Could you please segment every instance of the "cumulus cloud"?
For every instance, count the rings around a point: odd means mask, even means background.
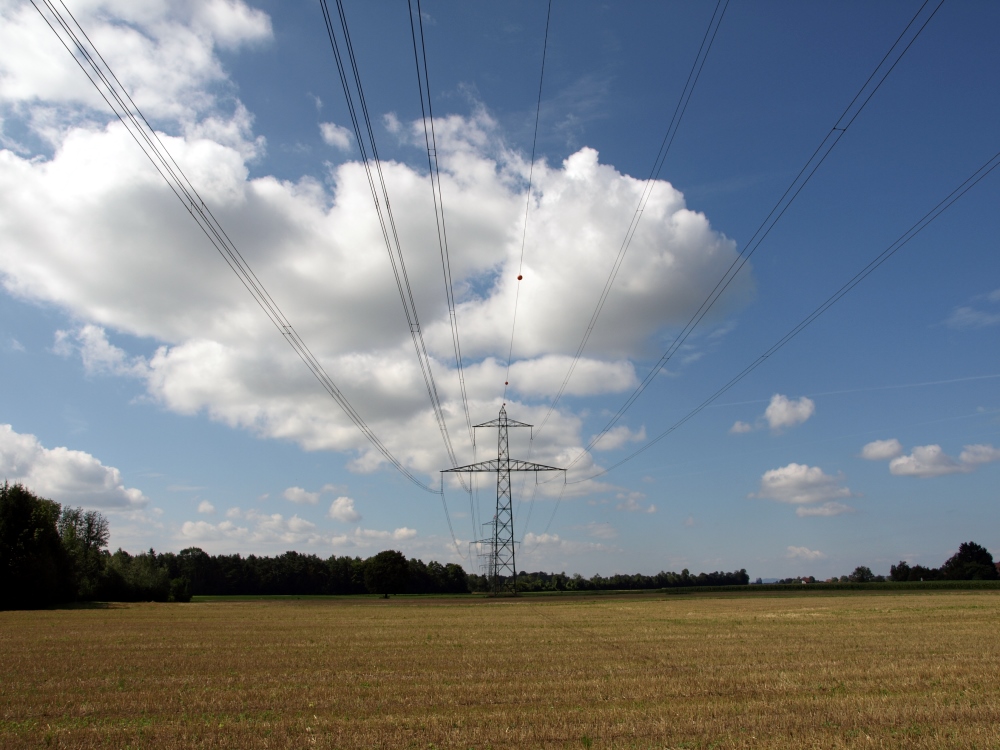
[[[811,561],[825,558],[826,556],[823,552],[816,550],[811,550],[807,547],[793,546],[787,546],[787,558]]]
[[[246,525],[239,524],[231,517],[217,524],[213,524],[206,521],[187,521],[182,524],[177,539],[185,544],[226,543],[273,545],[280,544],[316,544],[326,541],[325,536],[318,531],[315,524],[296,515],[286,519],[282,514],[264,514],[252,509],[241,516]]]
[[[618,493],[617,498],[620,502],[615,506],[618,511],[656,513],[656,506],[651,503],[645,507],[640,501],[646,498],[646,494],[639,492],[630,492],[628,493]]]
[[[76,505],[112,509],[132,509],[147,506],[148,500],[139,489],[125,487],[120,471],[116,468],[104,465],[94,456],[86,452],[60,447],[50,449],[43,447],[34,435],[16,433],[10,424],[0,424],[0,475],[12,483],[19,482],[37,494],[67,505]]]
[[[765,423],[773,432],[777,433],[805,422],[815,413],[815,403],[807,397],[793,399],[781,394],[774,394],[765,410],[764,414],[756,420],[755,424],[737,420],[729,430],[730,434],[745,434],[764,427]]]
[[[200,502],[198,508],[198,512],[204,514],[215,514],[215,507],[210,501],[205,500]]]
[[[325,143],[342,151],[349,151],[351,148],[351,130],[331,122],[327,122],[319,124],[322,138]]]
[[[101,0],[73,7],[74,14],[139,107],[149,117],[178,119],[191,122],[214,105],[213,87],[227,78],[216,52],[217,47],[230,50],[271,39],[272,31],[268,16],[238,0],[208,0],[204,2],[125,3]],[[0,101],[13,104],[35,103],[87,108],[105,116],[105,104],[93,88],[82,83],[80,72],[30,3],[5,3],[0,12]]]
[[[966,445],[959,457],[959,462],[966,466],[973,467],[983,464],[1000,461],[1000,449],[987,444]]]
[[[872,441],[864,446],[861,453],[862,457],[868,460],[888,460],[897,457],[903,453],[903,446],[897,438]]]
[[[838,501],[852,496],[850,489],[841,485],[841,479],[825,474],[820,467],[811,467],[803,464],[791,463],[784,467],[770,470],[762,474],[759,491],[749,496],[753,497],[801,506],[814,506],[797,508],[797,514],[801,516],[833,516],[853,509]]]
[[[354,506],[354,500],[346,496],[340,496],[333,501],[328,512],[329,517],[342,522],[354,523],[362,518],[361,514],[357,512]]]
[[[892,475],[926,478],[958,473],[969,473],[981,465],[1000,460],[1000,450],[990,445],[967,445],[957,459],[947,455],[938,444],[914,447],[910,454],[897,457],[890,461],[889,468]]]
[[[764,416],[770,428],[776,431],[796,426],[808,420],[815,413],[815,403],[805,396],[798,399],[791,399],[781,394],[774,394],[768,406],[765,411]]]
[[[296,504],[309,504],[314,505],[318,503],[319,497],[319,493],[309,492],[300,487],[294,486],[286,489],[282,494],[285,499]]]
[[[594,447],[593,450],[604,451],[615,450],[631,443],[643,442],[646,438],[646,433],[644,425],[636,432],[624,425],[611,428]]]
[[[335,547],[364,547],[371,546],[373,542],[396,541],[407,541],[417,537],[417,531],[411,528],[401,527],[392,531],[365,529],[359,527],[351,534],[343,534],[332,537],[331,542]]]
[[[0,104],[43,144],[25,152],[0,149],[0,221],[6,229],[0,252],[0,281],[9,294],[59,306],[82,325],[57,337],[57,349],[80,357],[90,372],[142,381],[149,398],[176,414],[199,414],[260,436],[296,442],[305,449],[348,452],[354,471],[374,471],[386,463],[315,381],[194,225],[126,131],[80,80],[80,72],[28,5],[0,8]],[[350,161],[331,167],[328,183],[249,176],[249,165],[266,147],[253,132],[253,114],[233,100],[218,50],[266,42],[272,34],[268,16],[236,0],[144,4],[96,1],[80,9],[79,19],[159,132],[160,137],[313,352],[384,444],[410,469],[431,475],[448,463],[443,447],[427,437],[438,432],[399,303],[362,164]],[[529,159],[508,146],[497,123],[481,108],[471,115],[436,119],[442,190],[448,194],[448,229],[469,396],[474,419],[489,419],[498,411],[499,353],[506,353],[514,295],[521,291],[508,407],[519,419],[540,421],[543,401],[558,389],[609,270],[609,253],[618,247],[645,183],[601,162],[597,151],[583,147],[559,164],[536,163],[532,209],[521,284],[517,281]],[[576,395],[614,394],[635,386],[634,359],[649,356],[664,329],[687,321],[736,254],[735,243],[711,227],[708,217],[687,207],[683,194],[662,180],[653,192],[587,350],[565,392]],[[437,231],[426,176],[400,162],[382,165],[447,420],[460,436],[461,393],[453,364],[451,330],[437,258]],[[582,446],[581,419],[567,410],[554,413],[535,448],[536,460],[557,465],[561,454],[576,455]],[[721,318],[743,304],[754,293],[751,273],[740,274],[714,314]],[[422,124],[385,118],[404,146],[422,144]],[[461,460],[471,460],[471,445],[457,437]],[[320,131],[338,145],[337,125]]]
[[[904,447],[896,438],[887,440],[872,441],[862,448],[861,457],[872,460],[888,460],[890,473],[897,476],[913,476],[921,478],[927,478],[959,473],[969,473],[986,464],[1000,461],[1000,450],[989,444],[965,445],[957,459],[949,455],[937,444],[914,447],[910,453],[904,456]]]

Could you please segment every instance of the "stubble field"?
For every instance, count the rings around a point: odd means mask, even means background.
[[[1000,592],[856,595],[520,599],[516,601],[405,599],[342,599],[133,605],[34,612],[0,612],[0,747],[456,748],[559,747],[666,748],[1000,747]]]

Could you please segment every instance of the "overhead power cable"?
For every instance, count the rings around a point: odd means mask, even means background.
[[[437,147],[422,14],[421,3],[417,0],[417,26],[413,22],[412,0],[408,0],[418,88],[420,94],[422,118],[435,213],[439,248],[452,333],[453,346],[463,405],[470,441],[475,441],[464,376],[464,367],[460,343],[446,226],[444,214],[444,205],[437,154]],[[417,44],[417,29],[419,29],[419,54]]]
[[[109,106],[185,208],[270,320],[320,383],[372,445],[402,474],[421,489],[434,494],[440,493],[419,480],[391,453],[339,389],[265,288],[133,100],[65,4],[60,0],[61,11],[54,0],[31,0],[32,4]]]
[[[421,107],[423,129],[428,160],[428,172],[432,193],[438,242],[456,367],[464,413],[469,436],[474,451],[473,462],[475,462],[475,436],[468,402],[456,309],[439,166],[437,148],[422,11],[420,0],[416,1],[417,23],[413,23],[413,0],[408,0],[408,6],[416,74]],[[470,507],[470,519],[475,539],[477,530],[477,516],[473,501],[473,487],[471,483],[468,488]],[[419,29],[419,49],[417,41]]]
[[[945,0],[938,0],[929,13],[924,13],[932,0],[925,0],[863,85],[753,235],[703,302],[651,370],[604,427],[568,466],[574,466],[613,428],[685,342],[695,328],[708,313],[832,151],[939,9]]]
[[[359,68],[351,40],[342,0],[336,0],[340,30],[350,69],[350,77],[343,58],[327,0],[321,0],[321,6],[328,35],[369,186],[379,224],[394,276],[398,292],[427,392],[438,427],[452,466],[459,465],[448,430],[444,412],[433,375],[432,365],[423,336],[412,288],[409,281],[398,233],[393,216],[390,201],[361,80]],[[452,524],[442,488],[441,497],[450,532],[458,554],[462,555]]]
[[[352,45],[342,0],[336,0],[341,31],[351,74],[349,78],[326,0],[321,1],[325,23],[348,108],[383,238],[390,261],[406,320],[437,423],[452,464],[459,465],[452,445],[432,370],[430,358],[424,340],[415,302],[406,267],[376,144],[355,54]],[[358,117],[359,110],[364,124],[363,129]]]
[[[518,283],[515,293],[514,311],[512,318],[512,326],[503,393],[503,400],[506,401],[506,396],[509,383],[509,376],[516,324],[520,285],[522,279],[524,251],[528,224],[528,218],[532,194],[533,178],[540,110],[543,87],[546,57],[551,15],[552,0],[548,1],[538,92],[529,172],[525,214],[523,228],[517,279]]]
[[[1000,152],[997,152],[957,187],[923,216],[896,240],[874,258],[820,305],[757,358],[700,404],[667,429],[627,456],[607,468],[584,479],[575,480],[569,484],[581,483],[604,475],[641,454],[683,425],[742,380],[788,343],[914,238],[971,189],[1000,165]]]
[[[729,0],[718,0],[678,101],[630,221],[618,253],[573,359],[559,388],[537,430],[541,432],[563,395],[580,360],[602,311],[654,188],[700,76],[728,6]]]

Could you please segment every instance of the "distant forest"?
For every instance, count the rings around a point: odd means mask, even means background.
[[[109,523],[99,512],[66,507],[39,497],[21,485],[4,483],[0,490],[0,608],[36,607],[75,601],[187,601],[198,595],[251,595],[458,594],[490,591],[489,580],[485,576],[468,573],[459,565],[408,559],[400,552],[386,550],[368,558],[337,556],[325,558],[290,551],[278,556],[211,555],[198,548],[187,548],[178,553],[149,551],[134,555],[120,549],[112,554],[108,549]],[[563,591],[638,590],[750,584],[746,570],[692,574],[686,569],[679,573],[596,575],[592,577],[541,572],[518,574],[519,592]],[[888,581],[998,579],[997,569],[989,552],[975,542],[967,542],[938,569],[904,563],[892,566]],[[842,581],[866,583],[888,580],[862,565]],[[809,577],[782,580],[787,583],[813,582]]]

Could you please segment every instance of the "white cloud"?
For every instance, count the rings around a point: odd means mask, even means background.
[[[765,418],[771,430],[780,430],[796,426],[808,420],[815,413],[815,403],[805,396],[798,399],[791,399],[781,394],[774,394],[764,414]]]
[[[204,500],[199,503],[198,512],[204,514],[214,514],[215,508],[213,504],[206,500]]]
[[[982,328],[1000,325],[1000,311],[993,311],[972,306],[962,306],[956,308],[945,322],[950,327],[960,329]],[[990,293],[976,297],[975,302],[980,303],[985,302],[987,306],[1000,303],[1000,288]]]
[[[358,535],[370,539],[377,539],[382,540],[391,539],[397,541],[401,541],[411,539],[417,536],[416,530],[405,527],[395,528],[392,532],[366,529],[361,529],[357,530]]]
[[[340,496],[333,501],[328,512],[329,517],[339,521],[351,523],[361,519],[361,514],[357,512],[354,506],[354,500],[346,496]]]
[[[302,488],[294,486],[286,489],[282,494],[285,499],[296,504],[309,504],[314,505],[318,503],[319,497],[319,493],[309,492]]]
[[[234,506],[227,509],[226,514],[227,519],[237,519],[242,517],[242,512],[240,508]]]
[[[796,559],[811,561],[825,558],[826,556],[823,552],[816,550],[811,550],[807,547],[791,546],[787,546],[787,558]]]
[[[352,134],[350,130],[331,122],[326,122],[319,125],[322,137],[325,143],[342,151],[350,151]]]
[[[644,425],[638,431],[632,431],[625,425],[621,425],[613,428],[606,433],[601,439],[599,443],[594,446],[593,450],[602,451],[609,451],[618,449],[628,444],[640,442],[646,440],[646,433]]]
[[[401,527],[392,531],[368,529],[358,527],[352,534],[343,534],[332,537],[331,542],[334,546],[363,547],[370,547],[375,542],[395,541],[395,542],[411,540],[417,537],[417,531],[411,528]]]
[[[529,531],[524,537],[522,546],[524,556],[530,559],[534,559],[554,552],[573,555],[589,553],[610,551],[614,548],[599,542],[585,542],[563,539],[557,534],[545,533],[537,535]]]
[[[111,344],[108,340],[105,330],[96,325],[85,325],[74,331],[56,330],[53,352],[62,356],[79,355],[87,374],[100,374],[143,377],[148,371],[147,364],[143,357],[130,357],[121,349]]]
[[[960,462],[970,467],[993,462],[1000,461],[1000,449],[987,444],[966,445],[959,457]]]
[[[615,506],[618,511],[656,513],[656,507],[653,503],[645,507],[640,501],[646,498],[646,494],[634,491],[627,493],[619,493],[617,498],[620,502]]]
[[[75,16],[147,118],[171,117],[189,122],[215,105],[213,87],[226,78],[215,48],[231,49],[268,40],[272,34],[269,18],[259,10],[251,9],[237,0],[210,0],[194,3],[169,2],[137,3],[102,0],[73,6]],[[108,117],[104,102],[90,85],[82,82],[81,73],[33,7],[27,3],[5,3],[0,9],[0,101],[13,104],[31,104],[37,111],[41,105],[90,108],[93,114]]]
[[[383,126],[391,133],[396,134],[400,134],[404,127],[394,112],[389,112],[383,116]]]
[[[796,510],[796,515],[800,517],[830,517],[854,511],[854,507],[835,501],[828,501],[816,506],[800,505]]]
[[[749,496],[797,505],[809,505],[834,501],[852,496],[848,488],[840,486],[840,479],[826,474],[818,467],[810,467],[803,464],[791,463],[787,466],[767,471],[761,477],[759,491]],[[818,508],[813,508],[798,515],[835,515],[839,512],[850,510],[849,506],[843,506],[835,501],[832,505]]]
[[[958,473],[968,473],[975,470],[978,466],[1000,460],[1000,450],[986,444],[970,445],[965,446],[958,459],[948,456],[938,444],[914,447],[910,454],[899,456],[890,462],[889,467],[891,474],[899,476],[912,476],[926,478]]]
[[[729,434],[745,434],[762,428],[765,422],[772,431],[777,433],[805,422],[815,413],[815,403],[807,397],[801,397],[797,399],[791,399],[782,394],[774,394],[765,410],[764,414],[754,424],[737,420],[729,430]]]
[[[50,144],[38,154],[0,150],[0,280],[9,294],[58,306],[82,324],[56,341],[61,351],[76,353],[90,372],[140,380],[150,398],[175,414],[197,414],[261,436],[294,442],[306,449],[348,452],[354,471],[374,471],[386,463],[314,380],[184,212],[125,130],[80,81],[80,72],[28,6],[4,7],[0,33],[0,98],[22,124]],[[217,49],[264,42],[272,35],[268,17],[240,2],[128,3],[94,1],[78,16],[173,155],[305,341],[384,444],[410,469],[431,475],[447,464],[425,389],[400,307],[362,165],[351,161],[332,168],[329,184],[249,176],[249,162],[263,154],[264,142],[252,133],[253,115],[233,99]],[[583,148],[559,164],[535,164],[533,209],[521,285],[517,281],[528,159],[508,146],[496,123],[483,109],[469,117],[449,116],[436,121],[442,189],[448,196],[448,228],[470,404],[475,420],[493,418],[499,406],[497,353],[506,351],[514,296],[520,285],[519,322],[508,407],[515,419],[539,422],[546,408],[534,405],[557,390],[609,270],[608,251],[617,247],[645,183],[600,162],[596,150]],[[663,331],[687,320],[735,257],[736,244],[712,228],[706,216],[688,208],[681,192],[662,180],[653,192],[614,288],[567,391],[571,395],[615,394],[635,386],[634,359],[647,356]],[[471,460],[471,446],[461,438],[461,396],[453,364],[451,331],[437,257],[437,232],[426,177],[403,163],[385,162],[383,168],[444,407],[462,460]],[[555,465],[581,450],[581,420],[569,411],[555,412],[535,446],[535,459]],[[714,314],[721,319],[753,294],[752,276],[741,273]],[[387,116],[386,125],[406,144],[422,143],[422,125]]]
[[[898,439],[892,437],[892,439],[872,441],[864,446],[861,454],[863,458],[870,460],[888,460],[897,457],[903,453],[903,447]]]
[[[112,509],[127,509],[145,506],[149,501],[139,489],[125,487],[120,471],[116,468],[103,465],[98,459],[86,452],[60,447],[49,449],[42,446],[34,435],[16,433],[9,424],[0,424],[0,475],[12,483],[19,482],[35,493],[66,505],[76,505]]]
[[[285,544],[317,544],[327,541],[313,523],[294,515],[287,519],[280,514],[263,514],[251,509],[242,517],[248,525],[240,525],[230,519],[214,524],[204,521],[189,521],[182,523],[177,539],[185,544],[215,542],[244,545],[249,544],[274,545]]]

